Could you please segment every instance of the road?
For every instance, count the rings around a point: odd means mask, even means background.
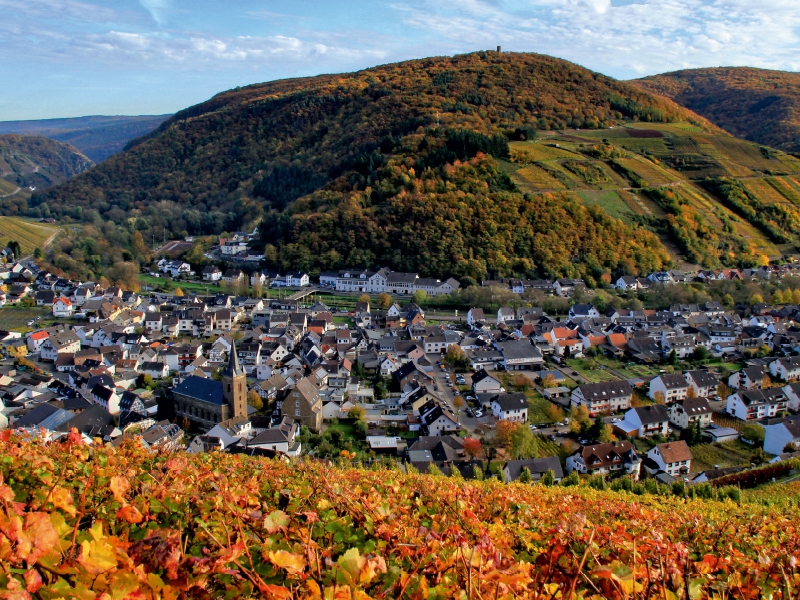
[[[426,356],[435,366],[434,373],[435,386],[439,389],[435,391],[453,413],[458,415],[460,424],[468,431],[473,432],[479,424],[478,420],[467,415],[465,411],[467,405],[463,406],[459,414],[453,405],[453,400],[457,394],[455,390],[449,386],[451,374],[451,370],[442,370],[435,363],[443,357],[438,354],[427,354]],[[464,377],[468,377],[467,373]]]

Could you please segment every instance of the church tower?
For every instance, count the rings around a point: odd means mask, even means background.
[[[230,418],[247,417],[247,395],[246,374],[239,364],[235,344],[231,344],[230,355],[227,367],[222,371],[223,395],[230,408]]]

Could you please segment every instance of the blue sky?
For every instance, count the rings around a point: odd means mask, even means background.
[[[800,0],[372,0],[368,2],[329,0],[0,0],[0,120],[49,118],[104,114],[157,114],[174,112],[232,87],[279,78],[355,70],[378,64],[425,56],[446,55],[503,46],[504,50],[541,52],[561,57],[617,78],[630,78],[690,67],[740,65],[789,70],[800,70]]]

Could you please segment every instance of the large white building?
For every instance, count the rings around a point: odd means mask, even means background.
[[[400,273],[384,268],[376,272],[365,270],[344,270],[339,272],[335,279],[335,286],[337,291],[375,294],[380,293],[386,293],[400,295],[411,295],[417,291],[425,291],[429,296],[447,295],[459,288],[460,284],[457,280],[450,278],[443,282],[437,279],[421,278],[415,273]],[[333,282],[333,274],[325,273],[324,282],[321,276],[321,283],[329,285]]]

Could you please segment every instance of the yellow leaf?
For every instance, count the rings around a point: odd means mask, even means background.
[[[74,505],[72,495],[70,491],[64,488],[59,487],[54,489],[50,497],[50,499],[54,507],[62,510],[74,518],[76,515],[76,509]]]
[[[269,560],[276,566],[285,570],[291,574],[298,574],[302,573],[305,567],[305,560],[301,555],[292,553],[283,550],[279,550],[274,552],[269,552]]]
[[[83,541],[81,545],[81,554],[78,561],[89,574],[97,575],[109,571],[117,566],[117,561],[114,549],[110,544],[103,540],[95,540],[89,541]]]
[[[131,486],[126,478],[121,476],[113,476],[110,481],[109,486],[116,500],[122,503],[126,503],[125,495]]]

